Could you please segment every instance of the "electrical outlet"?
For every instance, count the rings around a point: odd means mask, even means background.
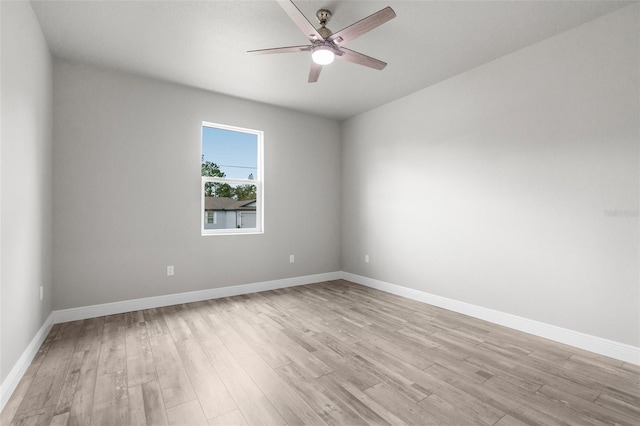
[[[39,291],[39,293],[40,301],[44,300],[43,299],[43,286],[40,286]]]
[[[174,266],[172,265],[168,266],[167,267],[167,276],[173,276],[175,272],[174,271]]]
[[[289,257],[289,261],[290,263],[294,263],[295,261],[295,257],[292,253]]]
[[[369,263],[370,261],[369,255],[367,254],[365,254],[364,259],[365,263]]]

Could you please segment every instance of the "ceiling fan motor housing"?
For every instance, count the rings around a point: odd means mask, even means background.
[[[317,29],[318,34],[326,40],[328,38],[332,35],[332,31],[326,27],[326,23],[330,21],[332,15],[330,11],[325,9],[321,9],[316,12],[316,16],[318,21],[321,25],[321,27]]]

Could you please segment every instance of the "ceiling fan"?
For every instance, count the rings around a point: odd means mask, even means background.
[[[317,82],[323,66],[332,63],[335,57],[350,62],[379,70],[383,69],[387,64],[382,61],[343,47],[347,43],[394,18],[396,14],[391,7],[387,7],[335,33],[326,27],[332,15],[328,9],[321,9],[317,11],[316,16],[321,26],[317,30],[291,0],[278,0],[279,4],[310,41],[312,45],[292,46],[248,51],[248,53],[259,54],[287,53],[308,51],[312,52],[312,61],[308,79],[309,83]]]

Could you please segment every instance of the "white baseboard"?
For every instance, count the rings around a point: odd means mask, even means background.
[[[211,289],[144,298],[61,310],[52,311],[53,324],[140,310],[213,299],[289,287],[339,279],[342,272],[332,272],[305,276],[269,281]]]
[[[342,272],[342,278],[349,281],[422,302],[497,324],[599,354],[630,363],[640,365],[640,348],[552,325],[506,313],[431,294],[417,290],[346,272]]]
[[[51,314],[37,332],[5,379],[0,385],[0,412],[3,410],[35,356],[38,352],[42,344],[46,338],[54,323],[52,314]]]
[[[474,305],[350,273],[338,271],[334,272],[204,290],[138,299],[53,311],[33,338],[6,378],[0,385],[0,411],[2,411],[54,324],[127,312],[239,295],[328,281],[342,279],[467,315],[596,353],[627,362],[640,365],[640,348],[620,343],[551,325]]]

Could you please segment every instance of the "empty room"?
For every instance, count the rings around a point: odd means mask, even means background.
[[[2,0],[0,4],[0,77],[0,425],[640,425],[640,5],[638,1],[513,1],[281,0],[200,1]]]

